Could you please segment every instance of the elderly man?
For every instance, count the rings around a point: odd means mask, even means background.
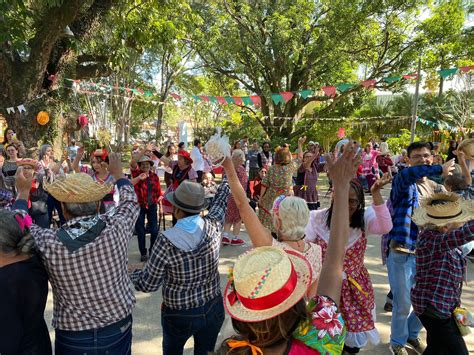
[[[177,220],[176,225],[160,234],[153,247],[150,258],[143,270],[135,270],[131,277],[137,291],[152,292],[163,286],[162,322],[163,336],[163,354],[182,354],[185,343],[192,335],[194,339],[194,354],[203,355],[213,352],[219,331],[224,320],[224,307],[220,288],[219,263],[219,254],[221,242],[221,231],[230,190],[226,178],[219,187],[208,214],[204,218],[199,215],[206,207],[204,188],[200,184],[186,180],[182,182],[176,190],[168,195],[168,200],[173,206],[173,213]]]
[[[54,304],[52,324],[56,331],[55,350],[56,355],[69,354],[130,354],[132,337],[132,310],[135,303],[135,299],[127,272],[128,246],[139,211],[139,207],[134,189],[129,180],[124,179],[119,155],[111,154],[109,158],[109,171],[114,177],[120,192],[120,202],[113,214],[98,215],[101,198],[111,191],[111,186],[107,184],[102,185],[93,181],[89,175],[81,173],[69,175],[56,180],[51,184],[45,184],[44,188],[61,203],[67,221],[58,231],[32,225],[31,234],[48,273],[54,296]],[[27,178],[20,166],[17,175],[18,198],[12,209],[27,211],[27,202],[31,187],[31,177]]]

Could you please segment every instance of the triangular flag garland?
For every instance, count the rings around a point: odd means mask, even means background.
[[[341,92],[345,92],[355,86],[355,84],[351,84],[343,83],[344,84],[340,84],[335,87]]]
[[[449,77],[449,76],[453,75],[458,72],[458,68],[449,68],[451,69],[446,69],[440,70],[438,71],[439,75],[443,78]]]
[[[306,99],[310,96],[312,96],[314,92],[314,90],[305,89],[307,90],[303,90],[299,92],[300,96],[304,99]]]
[[[375,86],[376,82],[377,81],[373,79],[371,80],[366,80],[361,82],[362,85],[366,88],[371,88]]]
[[[326,96],[331,97],[335,97],[336,95],[336,87],[334,86],[326,86],[321,88],[325,94]]]
[[[272,99],[273,101],[276,105],[280,104],[284,102],[284,100],[281,94],[271,94]]]
[[[383,78],[383,81],[389,84],[393,84],[392,83],[400,81],[403,78],[400,76],[395,76],[391,77],[387,77]]]

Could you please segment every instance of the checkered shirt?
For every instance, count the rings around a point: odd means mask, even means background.
[[[226,177],[219,187],[208,213],[204,218],[204,236],[198,247],[192,251],[184,251],[176,247],[161,233],[154,244],[150,258],[143,270],[137,270],[132,273],[131,278],[136,290],[147,292],[157,291],[163,285],[163,302],[169,308],[179,310],[199,307],[221,294],[220,287],[220,276],[218,270],[222,228],[226,211],[227,201],[230,191]]]
[[[450,318],[454,310],[460,303],[462,284],[466,263],[462,253],[459,248],[468,242],[474,240],[474,219],[461,228],[453,230],[445,234],[437,231],[428,230],[420,233],[418,237],[416,248],[416,269],[415,284],[411,291],[411,300],[415,313],[419,315],[423,313],[429,305],[441,318]]]
[[[44,229],[32,224],[31,232],[48,273],[54,296],[53,300],[54,304],[52,327],[63,330],[76,331],[101,328],[119,321],[131,314],[135,303],[135,299],[127,271],[128,251],[128,246],[139,211],[136,194],[130,182],[125,179],[121,179],[116,182],[120,192],[120,202],[112,215],[101,215],[101,219],[107,224],[95,240],[71,253],[58,238],[54,229]],[[27,202],[23,200],[17,200],[14,205],[15,209],[27,210]],[[80,218],[76,218],[67,223],[73,223]]]

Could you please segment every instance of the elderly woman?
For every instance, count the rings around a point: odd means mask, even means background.
[[[39,257],[33,251],[34,243],[30,233],[31,218],[27,215],[22,213],[0,210],[0,290],[0,320],[0,354],[30,354],[47,355],[52,353],[48,329],[44,317],[44,313],[48,292],[48,277]]]
[[[233,196],[231,195],[228,200],[223,234],[222,243],[226,245],[242,245],[246,243],[243,240],[239,238],[241,223],[241,217]],[[235,149],[232,153],[232,161],[234,166],[240,183],[243,188],[247,186],[247,181],[248,179],[245,167],[243,165],[245,161],[245,153],[240,149]],[[233,233],[231,233],[231,229],[233,229]]]
[[[275,234],[276,230],[275,227],[274,229],[271,211],[276,198],[281,195],[293,195],[293,176],[300,166],[303,155],[303,145],[307,137],[303,137],[298,140],[298,158],[293,160],[288,146],[280,147],[275,154],[275,165],[270,166],[266,175],[262,182],[261,194],[259,204],[258,216],[263,225]]]

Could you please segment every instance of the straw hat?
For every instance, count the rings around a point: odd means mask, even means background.
[[[178,208],[184,211],[192,213],[199,213],[207,207],[207,203],[205,197],[205,192],[203,187],[201,184],[187,180],[184,180],[178,187],[174,192],[171,192],[166,195],[166,199],[173,205]]]
[[[470,200],[465,200],[455,193],[448,193],[437,193],[428,198],[421,200],[419,208],[415,209],[413,217],[413,221],[419,226],[431,225],[440,226],[445,226],[451,223],[462,222],[466,222],[474,219],[474,201]]]
[[[29,166],[33,168],[36,172],[39,171],[40,167],[39,162],[36,160],[28,158],[25,158],[17,161],[17,166]]]
[[[466,155],[466,159],[469,159],[474,160],[474,138],[470,138],[470,139],[463,140],[459,145],[458,150],[462,150]]]
[[[224,306],[231,317],[244,322],[256,322],[269,319],[284,313],[302,299],[311,283],[311,267],[307,260],[298,252],[275,247],[260,247],[251,250],[239,257],[235,264],[232,277],[224,290]]]
[[[149,157],[145,155],[143,155],[138,162],[138,164],[145,162],[149,162],[152,167],[154,164],[153,160]]]
[[[90,175],[83,173],[76,173],[64,177],[60,177],[52,183],[48,183],[46,177],[43,182],[44,189],[60,202],[71,203],[83,203],[99,201],[112,190],[113,186],[112,184],[101,184],[94,181]]]

